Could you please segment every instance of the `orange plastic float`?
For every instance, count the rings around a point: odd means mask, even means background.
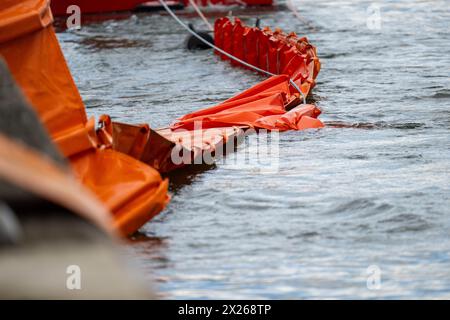
[[[235,126],[242,126],[250,128],[274,130],[284,131],[289,130],[298,130],[310,128],[320,128],[324,126],[321,121],[317,119],[321,112],[315,105],[299,105],[300,101],[298,94],[292,94],[290,88],[289,77],[285,75],[279,75],[270,78],[219,105],[191,113],[180,118],[178,122],[174,123],[171,128],[173,130],[182,129],[193,130],[196,125],[205,128],[213,128]]]
[[[201,159],[211,158],[217,149],[224,147],[230,142],[244,134],[243,128],[234,127],[222,128],[199,128],[196,130],[181,130],[173,131],[169,128],[153,130],[146,124],[134,125],[117,122],[112,122],[110,118],[104,115],[100,119],[100,127],[97,131],[98,135],[105,145],[109,145],[115,150],[122,152],[150,165],[162,173],[166,173],[190,164],[202,164]]]
[[[0,53],[6,61],[15,79],[22,89],[25,95],[37,111],[43,123],[63,154],[70,160],[74,173],[107,207],[113,214],[115,229],[124,235],[132,233],[164,208],[169,199],[167,192],[168,184],[155,169],[123,153],[114,150],[103,144],[96,133],[94,119],[87,119],[85,108],[61,51],[52,26],[52,17],[49,0],[3,0],[0,4]]]
[[[243,25],[240,19],[236,18],[232,20],[227,17],[216,19],[214,27],[214,35],[215,45],[221,49],[239,58],[244,61],[274,74],[282,74],[286,75],[295,82],[305,95],[308,95],[310,91],[315,85],[315,80],[320,70],[320,62],[317,56],[317,51],[315,47],[311,45],[306,37],[299,37],[293,32],[288,34],[279,29],[273,31],[267,27],[262,29]],[[216,51],[216,53],[224,60],[230,59],[222,54]],[[233,64],[243,66],[238,62],[233,62]],[[291,87],[291,92],[295,94],[295,89]]]

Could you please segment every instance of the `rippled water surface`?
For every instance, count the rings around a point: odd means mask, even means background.
[[[142,265],[145,279],[156,279],[156,289],[167,298],[450,298],[450,42],[448,1],[378,1],[381,12],[381,30],[371,30],[366,26],[368,15],[373,13],[372,1],[296,1],[296,5],[306,22],[297,19],[285,8],[240,10],[236,7],[233,13],[251,24],[258,15],[265,25],[305,34],[317,48],[323,65],[312,98],[323,111],[321,119],[332,124],[351,124],[346,128],[331,126],[319,131],[289,132],[280,135],[280,156],[270,160],[279,162],[279,172],[262,174],[253,167],[220,163],[206,171],[199,170],[172,177],[171,191],[174,197],[165,211],[142,229],[145,239],[130,244],[130,258]],[[154,127],[166,126],[183,114],[217,103],[263,80],[260,76],[220,61],[210,51],[188,52],[183,45],[185,34],[167,14],[137,14],[118,20],[86,24],[80,31],[58,33],[61,44],[90,115],[110,114],[117,120],[132,122],[148,122]],[[381,287],[377,290],[368,290],[368,266],[377,266],[381,272]],[[182,14],[183,19],[201,25],[194,14]],[[254,148],[258,142],[254,138],[249,148]]]

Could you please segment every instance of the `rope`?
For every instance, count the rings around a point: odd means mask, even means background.
[[[201,11],[194,0],[189,0],[189,2],[193,7],[194,9],[207,26],[211,32],[212,31],[215,29],[213,27],[206,18]]]
[[[266,74],[270,76],[275,76],[277,75],[262,69],[246,62],[242,60],[219,48],[213,44],[206,40],[188,27],[184,22],[180,20],[176,14],[168,7],[164,0],[158,0],[164,8],[169,14],[175,20],[187,31],[199,40],[224,55],[256,71]],[[289,79],[290,84],[299,92],[302,98],[304,104],[306,104],[306,97],[297,85],[292,79]]]
[[[314,31],[316,30],[314,26],[309,23],[309,21],[308,21],[301,16],[294,5],[292,1],[293,0],[287,0],[287,6],[290,11],[291,9],[291,11],[295,17],[296,17],[312,30]]]

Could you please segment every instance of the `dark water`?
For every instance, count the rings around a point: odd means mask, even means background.
[[[142,231],[148,238],[130,245],[130,257],[142,266],[146,279],[156,279],[156,288],[165,298],[450,298],[450,31],[449,1],[380,1],[381,29],[368,28],[366,21],[373,12],[372,1],[295,1],[297,6],[308,23],[298,20],[286,9],[233,11],[250,23],[257,15],[263,19],[263,24],[307,35],[318,48],[323,67],[312,97],[323,110],[322,120],[334,124],[351,124],[350,129],[331,125],[320,131],[282,133],[280,140],[280,155],[274,160],[279,162],[279,172],[262,174],[253,167],[219,163],[209,170],[189,173],[172,179],[173,200],[162,214],[144,227]],[[131,122],[148,122],[154,127],[166,126],[177,117],[194,110],[215,104],[262,80],[260,76],[222,63],[209,51],[190,53],[183,48],[184,33],[167,15],[138,14],[122,20],[85,25],[81,31],[60,33],[59,38],[90,115],[111,114],[115,119]],[[379,290],[368,290],[368,266],[377,266],[382,275]],[[198,22],[193,14],[182,18]],[[253,139],[249,149],[259,143]]]

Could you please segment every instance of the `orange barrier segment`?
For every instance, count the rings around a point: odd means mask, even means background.
[[[216,46],[225,51],[230,53],[246,62],[258,67],[273,74],[284,74],[290,77],[302,91],[306,96],[315,85],[315,80],[320,70],[320,62],[317,56],[317,49],[310,43],[306,37],[299,37],[294,33],[286,34],[282,30],[278,29],[274,31],[267,27],[261,29],[254,27],[245,26],[240,19],[236,18],[232,19],[224,17],[216,20],[214,27],[214,34]],[[215,51],[223,60],[230,60],[226,56]],[[243,65],[232,61],[233,65]],[[295,89],[291,87],[291,92],[295,94]]]
[[[98,136],[106,143],[112,143],[113,149],[129,155],[141,161],[150,165],[156,169],[161,173],[166,173],[183,167],[190,164],[199,164],[203,163],[198,159],[207,159],[212,157],[217,154],[217,150],[226,154],[230,149],[223,150],[222,147],[226,148],[228,142],[233,141],[243,135],[247,126],[243,127],[209,128],[211,129],[204,128],[196,130],[181,130],[173,131],[169,128],[154,130],[150,128],[147,124],[133,125],[116,122],[112,122],[108,116],[102,116],[100,120],[100,128],[97,132]]]
[[[305,94],[309,93],[320,68],[315,49],[305,38],[298,39],[294,33],[287,35],[280,30],[271,31],[268,27],[263,30],[245,27],[238,18],[233,22],[226,18],[220,18],[215,21],[215,44],[245,61],[261,62],[270,72],[282,74],[270,78],[215,106],[190,113],[182,117],[169,128],[153,130],[146,124],[135,125],[113,122],[106,115],[100,119],[101,129],[96,132],[105,144],[111,144],[113,149],[130,155],[152,166],[161,172],[168,172],[208,157],[228,142],[240,137],[248,128],[275,130],[300,130],[323,127],[323,123],[317,118],[321,112],[315,105],[300,105],[300,95],[290,84],[290,79],[297,83]],[[259,47],[261,39],[265,39],[268,51],[262,60],[259,55],[261,51]],[[178,153],[188,155],[181,163],[177,163]],[[221,54],[224,60],[229,58]]]
[[[231,20],[226,17],[216,19],[214,33],[216,46],[242,60],[273,74],[280,73],[229,99],[218,105],[190,113],[182,117],[170,127],[174,130],[182,129],[192,130],[197,126],[204,128],[214,128],[234,126],[245,126],[257,129],[283,130],[299,130],[323,127],[323,123],[317,119],[321,112],[315,105],[300,105],[300,94],[291,83],[292,80],[306,96],[315,84],[315,80],[320,69],[320,64],[315,47],[310,44],[306,38],[298,38],[295,33],[287,34],[278,29],[274,31],[267,27],[262,29],[244,26],[241,20],[237,18]],[[223,59],[230,59],[216,50],[215,52]],[[240,63],[232,62],[233,65],[243,65]]]
[[[170,128],[175,133],[182,130],[181,136],[189,138],[185,131],[199,132],[216,129],[226,130],[231,127],[237,126],[245,130],[249,128],[285,131],[290,130],[300,130],[324,127],[323,123],[318,118],[321,112],[316,106],[308,104],[300,104],[300,94],[289,81],[293,81],[300,89],[307,96],[315,84],[315,80],[320,69],[320,64],[315,47],[310,44],[306,38],[298,38],[294,33],[286,34],[278,29],[274,31],[267,27],[263,29],[245,26],[239,18],[230,19],[226,17],[217,19],[215,23],[214,34],[216,46],[238,58],[273,74],[278,74],[233,97],[218,105],[190,113],[177,120]],[[216,50],[215,53],[225,60],[230,60],[230,58]],[[231,60],[231,64],[248,68],[240,63]]]
[[[121,234],[127,235],[135,231],[143,224],[163,209],[169,200],[167,192],[168,184],[155,169],[126,155],[111,149],[111,145],[105,145],[97,135],[93,118],[88,121],[83,102],[74,83],[51,24],[52,20],[49,0],[4,0],[0,5],[0,53],[5,59],[15,79],[22,89],[25,95],[37,111],[43,123],[63,154],[69,158],[76,176],[104,203],[113,214],[115,226]]]
[[[321,112],[316,106],[300,104],[299,94],[291,94],[288,75],[280,75],[272,77],[237,95],[216,106],[193,112],[182,117],[169,128],[154,131],[146,125],[131,125],[113,122],[107,117],[101,117],[101,128],[97,134],[107,143],[113,143],[114,149],[128,154],[156,168],[161,172],[168,172],[190,164],[203,163],[201,159],[209,159],[221,151],[220,155],[232,150],[226,148],[227,143],[236,139],[244,135],[247,129],[251,128],[283,131],[290,130],[300,130],[323,127],[323,123],[317,118]]]
[[[322,122],[316,118],[322,113],[315,105],[299,105],[300,100],[297,95],[292,95],[290,90],[289,79],[288,75],[274,76],[264,81],[219,105],[204,109],[184,116],[171,126],[172,131],[180,129],[191,130],[197,126],[204,128],[211,128],[235,126],[243,125],[257,129],[264,129],[285,131],[286,130],[298,130],[323,127]],[[305,116],[315,120],[306,121],[301,119]]]

